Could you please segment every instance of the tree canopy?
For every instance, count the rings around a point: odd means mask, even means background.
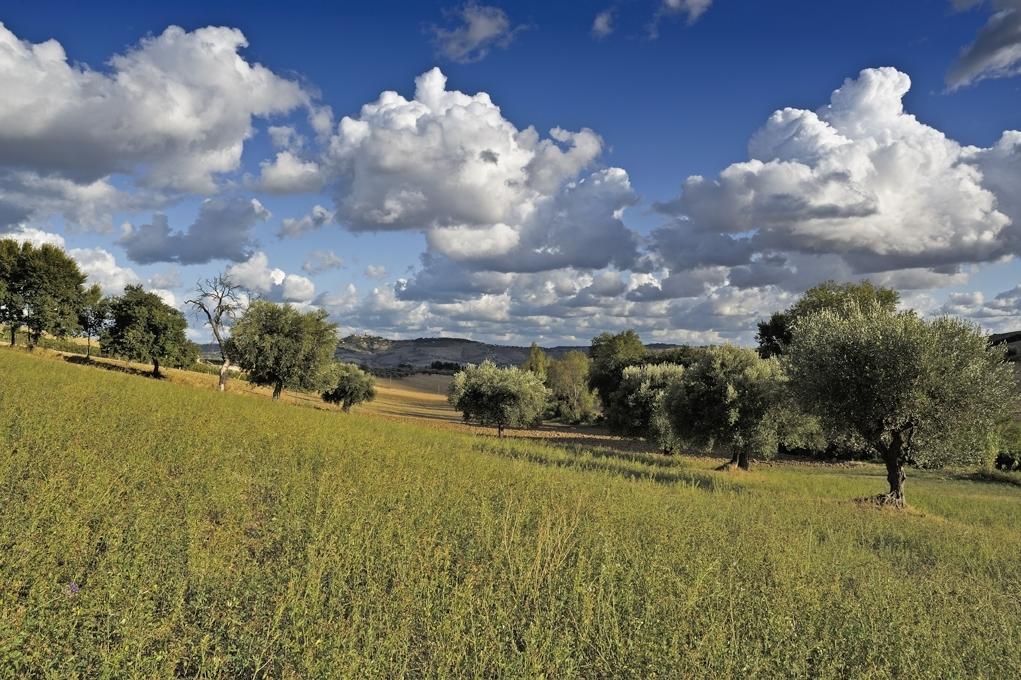
[[[87,357],[91,357],[91,338],[100,336],[107,325],[110,313],[110,300],[104,297],[99,286],[94,284],[84,292],[78,312],[78,323],[79,333],[87,339]]]
[[[541,380],[545,381],[547,377],[550,360],[547,354],[534,342],[530,345],[529,355],[525,362],[521,365],[521,369],[535,373]]]
[[[322,394],[322,399],[329,403],[340,405],[344,412],[350,411],[351,407],[357,404],[373,400],[376,396],[375,381],[372,376],[354,364],[335,362],[327,371],[327,375],[324,381],[327,387]]]
[[[140,285],[126,286],[123,294],[110,300],[109,321],[101,337],[101,348],[108,354],[142,362],[153,363],[153,377],[161,377],[160,365],[181,367],[193,364],[198,356],[197,347],[184,335],[188,324],[181,312],[163,302],[158,295],[144,290]]]
[[[876,451],[886,463],[890,490],[883,500],[897,504],[904,503],[904,466],[908,464],[930,467],[981,462],[988,454],[998,421],[1013,408],[1017,398],[1012,367],[1004,362],[1002,348],[990,348],[986,337],[977,326],[949,317],[925,321],[912,312],[895,313],[873,303],[841,311],[823,310],[800,321],[787,356],[791,389],[805,410],[817,415],[829,432],[857,437]]]
[[[499,436],[503,435],[504,427],[532,426],[540,422],[546,407],[548,391],[536,374],[513,367],[500,368],[491,362],[487,361],[477,366],[469,366],[456,374],[451,384],[448,398],[453,407],[462,412],[465,422],[497,427]]]
[[[620,384],[612,396],[610,409],[606,416],[612,428],[625,435],[642,437],[655,444],[664,452],[672,452],[677,443],[663,408],[664,393],[673,383],[681,380],[685,371],[684,367],[678,364],[663,363],[628,366],[622,372]]]
[[[764,358],[783,355],[786,347],[791,343],[798,322],[812,314],[827,309],[839,312],[857,306],[874,305],[886,311],[894,311],[899,303],[899,293],[892,289],[876,286],[867,280],[857,283],[839,283],[827,281],[806,291],[801,298],[785,311],[774,313],[769,320],[760,322],[756,336],[760,355]]]
[[[551,392],[551,410],[555,416],[567,422],[576,423],[591,422],[598,414],[598,395],[587,385],[591,361],[585,353],[577,350],[570,350],[563,357],[549,361],[546,383]]]
[[[249,381],[255,384],[272,387],[274,399],[279,399],[283,389],[318,390],[324,387],[325,369],[333,359],[337,344],[336,326],[327,321],[327,314],[322,309],[303,313],[288,305],[281,305],[263,301],[257,301],[252,303],[232,328],[230,339],[226,343],[227,355],[247,373]]]
[[[84,293],[85,276],[81,273],[76,263],[60,248],[50,244],[44,244],[38,247],[28,242],[19,244],[9,239],[1,239],[0,244],[0,319],[9,329],[12,346],[16,340],[16,331],[22,325],[28,329],[30,347],[34,346],[45,332],[60,337],[74,333],[78,328],[78,312]]]
[[[711,450],[719,446],[729,451],[733,457],[731,463],[748,470],[750,455],[769,457],[776,453],[779,436],[776,408],[781,401],[782,373],[778,361],[761,359],[753,350],[725,345],[708,349],[668,388],[664,397],[664,408],[674,433],[686,442]]]
[[[589,385],[598,392],[604,411],[609,409],[613,392],[617,389],[623,369],[627,366],[641,363],[646,355],[645,349],[638,335],[632,330],[627,330],[617,334],[603,332],[592,340],[589,354],[592,361],[589,376]]]

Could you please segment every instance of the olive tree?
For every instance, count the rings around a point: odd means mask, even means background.
[[[912,464],[925,467],[979,463],[987,454],[999,420],[1014,406],[1017,398],[1012,368],[1004,362],[1002,349],[990,348],[980,328],[951,317],[925,321],[912,312],[893,313],[877,305],[865,305],[838,312],[826,310],[800,320],[788,352],[787,360],[791,389],[805,410],[817,415],[829,432],[858,438],[879,453],[886,466],[889,492],[879,498],[880,502],[904,505],[905,465]]]
[[[226,350],[226,326],[233,322],[243,306],[246,296],[243,287],[231,278],[229,274],[219,274],[213,277],[197,283],[194,296],[186,301],[196,312],[200,312],[205,318],[205,322],[209,327],[217,344],[221,358],[218,383],[219,392],[225,391],[231,364],[230,358]]]
[[[756,336],[759,346],[758,351],[763,358],[783,355],[793,338],[794,330],[799,320],[824,309],[839,311],[855,305],[874,305],[891,312],[895,310],[899,301],[899,294],[895,290],[876,286],[867,280],[856,283],[839,283],[827,281],[808,290],[789,308],[781,312],[774,313],[769,320],[760,322]]]
[[[159,378],[161,365],[184,367],[194,363],[198,355],[196,346],[186,338],[187,321],[180,311],[164,303],[158,295],[144,290],[140,285],[126,286],[123,294],[111,300],[109,306],[109,321],[104,330],[100,340],[101,347],[107,354],[141,362],[153,363],[152,376]]]
[[[328,403],[340,405],[344,412],[349,412],[352,406],[372,400],[376,397],[375,382],[372,376],[353,364],[336,362],[327,371],[327,376],[324,380],[326,388],[322,395],[322,399]]]
[[[226,348],[227,356],[247,373],[249,381],[254,384],[272,387],[274,400],[278,400],[284,389],[317,390],[324,388],[325,369],[333,358],[337,345],[336,326],[327,321],[327,314],[322,309],[303,313],[289,305],[282,305],[264,301],[254,301],[233,326]]]
[[[725,345],[707,349],[667,390],[663,398],[663,406],[673,432],[684,441],[711,451],[718,447],[729,451],[733,457],[727,465],[748,469],[751,454],[767,457],[775,455],[780,434],[776,410],[782,402],[783,375],[776,359],[764,360],[753,350]]]
[[[679,364],[664,363],[660,364],[645,364],[626,367],[622,373],[619,387],[613,394],[607,417],[614,429],[625,435],[642,437],[655,444],[666,453],[672,452],[677,445],[669,420],[665,415],[663,400],[667,390],[673,383],[682,379],[685,369]]]
[[[491,362],[487,361],[477,366],[470,366],[455,374],[449,390],[449,402],[456,409],[462,412],[465,422],[496,427],[501,438],[506,427],[532,426],[540,422],[546,406],[548,391],[539,377],[534,373],[512,367],[500,368]]]

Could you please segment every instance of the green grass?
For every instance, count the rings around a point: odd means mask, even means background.
[[[479,437],[376,417],[324,412],[245,395],[225,394],[0,349],[0,676],[99,677],[503,677],[1011,677],[1021,668],[1021,487],[913,472],[907,487],[912,510],[901,512],[858,506],[852,499],[883,490],[881,469],[775,466],[742,475],[712,472],[710,462]]]

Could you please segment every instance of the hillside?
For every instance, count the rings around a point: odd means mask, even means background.
[[[371,416],[314,409],[238,393],[227,394],[0,348],[0,676],[105,677],[694,677],[1012,677],[1021,663],[1021,594],[1015,572],[1021,557],[1021,489],[912,470],[910,512],[883,511],[851,502],[883,486],[879,467],[770,466],[742,475],[713,472],[714,461],[477,436]]]
[[[522,364],[527,357],[529,347],[491,344],[467,339],[438,337],[395,340],[369,335],[349,335],[339,341],[336,356],[338,360],[366,366],[373,369],[394,368],[402,365],[417,368],[427,368],[434,362],[465,364],[477,364],[489,359],[501,366]],[[558,357],[571,350],[588,351],[588,345],[547,347],[542,348],[550,355]],[[210,359],[218,359],[220,354],[215,344],[200,345],[203,356]],[[653,350],[677,347],[669,344],[653,344],[648,347]]]
[[[419,368],[427,367],[436,361],[464,364],[477,364],[489,359],[499,365],[519,365],[525,361],[530,347],[490,344],[461,338],[421,338],[405,340],[389,340],[375,336],[351,335],[340,340],[336,357],[342,361],[366,365],[372,368],[394,367],[403,364]],[[542,348],[551,356],[559,357],[571,350],[589,351],[587,346],[559,346]],[[670,349],[677,345],[653,344],[647,347],[651,350]]]
[[[1003,344],[1007,349],[1009,359],[1016,362],[1021,358],[1021,331],[1014,331],[1010,332],[1001,333],[989,335],[990,344]]]

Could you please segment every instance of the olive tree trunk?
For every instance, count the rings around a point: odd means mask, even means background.
[[[717,469],[726,469],[736,467],[746,471],[749,470],[750,466],[749,455],[747,451],[742,450],[738,451],[734,451],[730,460],[725,465]]]
[[[277,382],[274,386],[272,397],[273,400],[278,401],[280,398],[283,388],[283,382]]]
[[[737,464],[739,468],[746,471],[750,469],[749,453],[745,450],[741,450],[737,455],[738,460]]]
[[[161,378],[162,376],[160,371],[160,367],[158,358],[153,358],[153,365],[152,376],[155,378]]]
[[[218,391],[223,392],[225,391],[228,378],[228,374],[230,366],[230,362],[224,353],[222,365],[219,371],[218,387]]]
[[[910,429],[898,429],[891,432],[890,445],[880,443],[875,446],[881,453],[886,467],[889,492],[878,497],[879,504],[903,507],[906,503],[904,489],[906,477],[904,470],[904,464],[907,457],[910,439]],[[907,441],[904,435],[907,431]]]

